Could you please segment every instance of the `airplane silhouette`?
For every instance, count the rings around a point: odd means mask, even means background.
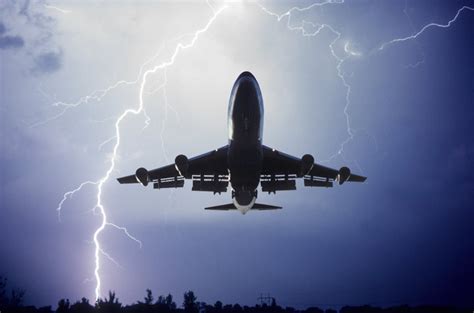
[[[295,157],[268,147],[262,144],[263,124],[264,111],[262,95],[257,81],[251,73],[246,71],[239,75],[232,89],[228,109],[228,118],[229,140],[227,145],[210,152],[189,159],[183,154],[176,156],[174,164],[151,170],[142,167],[137,169],[136,174],[118,178],[119,184],[140,183],[146,187],[151,181],[155,189],[183,187],[185,179],[191,179],[193,184],[192,191],[206,191],[216,193],[226,192],[230,181],[232,192],[233,203],[204,208],[208,210],[238,210],[244,214],[251,209],[262,210],[282,209],[278,206],[255,203],[258,194],[257,189],[259,183],[263,192],[273,193],[284,190],[296,190],[296,178],[304,178],[304,186],[313,187],[332,187],[334,181],[338,181],[341,186],[345,181],[364,182],[366,177],[352,174],[349,168],[344,166],[337,170],[317,164],[312,155],[306,154],[300,158]]]

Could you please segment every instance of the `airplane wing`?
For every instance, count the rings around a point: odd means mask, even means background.
[[[189,159],[183,155],[176,156],[175,163],[166,166],[151,170],[143,168],[138,168],[135,174],[118,178],[119,183],[123,184],[140,183],[145,186],[152,182],[155,189],[168,188],[174,188],[183,187],[185,179],[193,179],[193,190],[204,191],[225,192],[227,188],[227,178],[228,174],[227,167],[227,155],[228,145],[217,149],[197,156]]]
[[[294,179],[304,177],[305,186],[316,187],[332,187],[333,181],[337,181],[341,184],[347,181],[354,182],[364,182],[366,177],[358,175],[352,174],[346,166],[338,170],[323,166],[314,162],[314,158],[310,155],[306,155],[301,158],[295,157],[263,145],[262,185],[262,190],[272,192],[276,190],[292,190],[296,189]]]

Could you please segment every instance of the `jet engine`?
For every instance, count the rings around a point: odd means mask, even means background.
[[[186,177],[187,177],[187,173],[189,166],[188,158],[184,155],[180,154],[181,155],[176,156],[175,161],[175,167],[181,176]]]
[[[137,179],[143,186],[147,186],[149,181],[149,175],[147,169],[146,169],[142,167],[136,170],[136,174],[135,175]]]
[[[300,171],[299,176],[301,177],[307,175],[311,170],[314,164],[314,158],[313,156],[309,154],[305,154],[301,159]]]
[[[349,168],[347,167],[341,167],[339,171],[338,178],[340,186],[341,185],[346,181],[348,180],[351,174],[351,172]]]

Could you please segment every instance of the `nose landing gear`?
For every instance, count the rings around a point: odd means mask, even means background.
[[[258,190],[255,190],[253,193],[254,197],[257,198],[258,196]],[[236,191],[232,190],[231,195],[232,199],[235,198],[235,192]]]

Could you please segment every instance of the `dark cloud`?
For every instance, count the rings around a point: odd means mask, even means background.
[[[37,56],[34,60],[35,65],[33,69],[32,70],[33,73],[45,73],[45,74],[54,72],[60,69],[62,64],[62,52],[60,51],[58,52],[49,52],[43,53]]]
[[[19,14],[22,15],[23,15],[29,18],[30,17],[29,10],[30,4],[30,0],[26,0],[23,5],[20,9]]]
[[[24,59],[28,61],[32,74],[47,74],[57,71],[62,65],[62,50],[56,41],[54,37],[56,29],[56,20],[47,14],[43,6],[36,4],[31,6],[31,1],[27,0],[19,2],[12,2],[8,3],[2,8],[9,17],[10,22],[6,25],[0,20],[0,49],[20,49],[25,55]],[[28,34],[35,34],[34,37]]]
[[[0,49],[20,48],[24,46],[24,41],[22,37],[18,36],[4,36],[0,37]]]
[[[6,29],[5,25],[1,22],[0,23],[0,49],[20,48],[24,46],[24,41],[22,37],[18,36],[14,36],[4,35],[6,33]]]

